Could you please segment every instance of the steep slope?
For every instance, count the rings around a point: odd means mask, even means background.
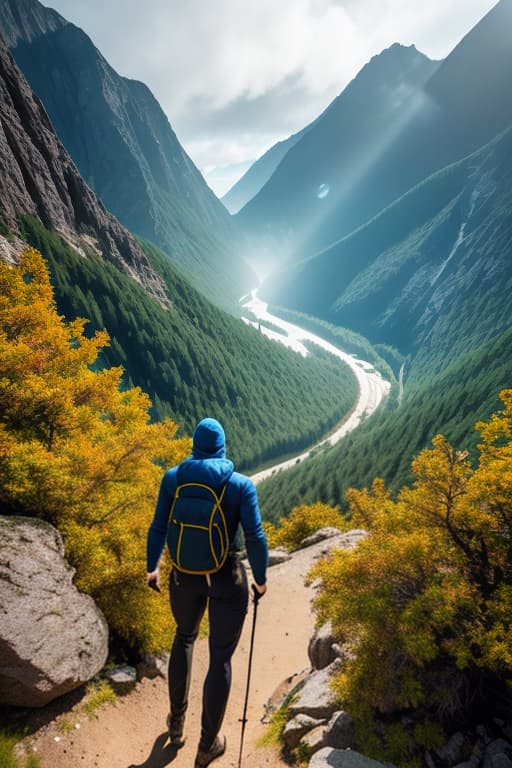
[[[363,97],[366,110],[361,113],[373,126],[362,123],[357,135],[334,133],[330,141],[320,140],[319,131],[323,121],[290,151],[269,182],[236,217],[253,231],[265,223],[270,244],[286,242],[287,254],[295,259],[313,255],[360,225],[424,178],[477,149],[512,123],[512,93],[509,86],[509,74],[512,69],[512,5],[509,0],[501,0],[463,40],[422,86],[418,81],[418,88],[400,89],[399,69],[391,92],[393,101],[398,104],[396,112],[379,110],[383,98],[369,88],[363,89],[363,78],[378,67],[384,71],[384,63],[396,49],[390,49],[383,60],[374,59],[347,88],[339,99],[344,109],[339,118],[350,124],[349,104],[354,115],[355,106],[348,101],[358,93]],[[323,192],[330,192],[320,200],[314,201],[314,194]],[[322,152],[327,159],[321,164]],[[386,89],[386,79],[380,84]]]
[[[412,109],[418,109],[423,97],[423,86],[438,65],[413,48],[393,45],[368,63],[311,128],[288,152],[266,185],[235,217],[256,238],[259,248],[265,245],[265,257],[271,267],[275,252],[278,248],[280,263],[308,250],[307,245],[315,233],[324,247],[334,240],[333,233],[325,229],[325,222],[331,212],[348,202],[355,185],[385,148],[402,129]]]
[[[179,143],[167,119],[156,100],[144,84],[121,77],[109,65],[84,32],[68,22],[53,10],[45,8],[36,0],[0,0],[0,27],[18,64],[43,103],[58,134],[86,180],[120,221],[133,232],[154,241],[208,293],[219,300],[238,298],[253,282],[252,273],[238,256],[240,236],[225,208],[215,196]]]
[[[151,395],[154,416],[159,419],[169,415],[181,428],[183,434],[191,434],[197,421],[206,414],[215,414],[223,423],[229,436],[229,452],[240,468],[255,468],[262,462],[294,452],[312,444],[335,425],[352,407],[357,395],[357,384],[349,369],[330,355],[320,352],[305,359],[216,307],[186,281],[155,246],[143,246],[165,281],[170,306],[162,307],[137,285],[110,264],[100,263],[94,258],[84,259],[29,217],[22,217],[23,237],[44,255],[49,264],[59,311],[69,319],[79,316],[90,318],[90,330],[106,328],[111,338],[110,347],[101,355],[103,365],[123,365],[128,383],[140,386]]]
[[[287,139],[276,143],[256,161],[250,167],[233,187],[221,198],[223,203],[230,213],[234,214],[241,210],[260,190],[270,178],[286,154],[311,128],[318,121],[315,121]]]
[[[0,44],[0,256],[17,251],[27,242],[40,250],[49,263],[59,311],[69,319],[79,316],[90,319],[90,329],[108,329],[112,343],[103,355],[102,363],[124,366],[127,382],[140,386],[151,394],[156,417],[171,416],[187,434],[205,413],[215,413],[224,422],[230,436],[230,449],[238,464],[247,467],[313,443],[351,409],[357,390],[355,379],[344,365],[324,353],[305,359],[266,338],[239,320],[218,309],[193,287],[155,246],[141,246],[104,208],[80,176],[52,128],[44,109],[29,87],[5,46]]]
[[[3,233],[19,231],[18,218],[20,214],[30,214],[36,217],[49,229],[55,230],[81,253],[88,252],[109,260],[131,277],[142,284],[148,292],[163,302],[167,302],[163,282],[134,238],[103,206],[91,189],[86,185],[55,133],[45,111],[16,66],[4,43],[0,37],[0,222]]]
[[[406,388],[402,404],[394,410],[381,410],[364,422],[359,429],[329,451],[324,451],[307,462],[264,481],[257,489],[264,517],[273,520],[289,513],[294,506],[321,501],[346,509],[346,490],[351,487],[370,487],[375,477],[382,477],[394,492],[412,481],[411,462],[420,451],[429,447],[436,434],[444,434],[458,450],[470,450],[470,458],[475,458],[478,435],[473,428],[477,421],[487,419],[502,406],[497,394],[504,388],[509,388],[512,377],[512,330],[509,329],[494,339],[483,344],[477,349],[460,357],[441,374],[430,376],[426,375],[412,387]]]
[[[450,361],[509,327],[512,290],[512,128],[477,152],[429,178],[361,228],[315,258],[297,265],[285,275],[283,287],[275,277],[264,290],[272,299],[358,331],[375,343],[388,343],[413,356],[413,371],[442,369]]]

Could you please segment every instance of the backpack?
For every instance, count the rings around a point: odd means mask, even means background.
[[[178,484],[171,507],[167,539],[168,548],[173,566],[182,572],[192,574],[209,574],[217,572],[225,563],[229,550],[229,539],[226,521],[221,505],[227,485],[227,482],[219,495],[211,486],[197,482],[190,482],[179,484],[179,472],[178,475]]]

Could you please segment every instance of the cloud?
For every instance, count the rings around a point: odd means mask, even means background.
[[[151,88],[192,159],[203,168],[253,160],[270,145],[298,130],[319,115],[373,55],[395,42],[413,44],[433,58],[443,58],[462,36],[494,5],[494,0],[436,0],[420,3],[403,0],[242,0],[123,0],[43,0],[86,31],[118,73],[141,80]]]

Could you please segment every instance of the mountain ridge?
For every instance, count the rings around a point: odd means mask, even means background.
[[[381,152],[382,142],[390,138],[381,134],[383,124],[392,137],[400,129],[404,121],[402,105],[406,99],[412,100],[414,107],[421,96],[423,85],[438,65],[412,46],[393,44],[368,62],[302,137],[288,151],[271,177],[260,191],[235,217],[249,234],[255,237],[259,247],[263,244],[269,262],[274,260],[274,249],[279,248],[281,263],[292,262],[310,254],[306,246],[315,231],[321,231],[329,215],[338,208],[341,200],[348,199],[357,180],[371,162]],[[330,232],[321,233],[319,242],[315,244],[316,251],[333,241]],[[263,239],[257,230],[264,233]],[[253,254],[256,263],[259,257]]]
[[[243,237],[222,204],[210,189],[196,167],[181,146],[168,120],[154,96],[144,84],[118,75],[82,30],[34,0],[0,0],[0,29],[8,28],[12,53],[31,86],[41,99],[57,132],[84,178],[94,189],[105,205],[129,230],[158,244],[207,295],[219,302],[233,306],[241,294],[254,285],[255,279],[249,267],[238,254]]]
[[[378,120],[382,134],[380,145],[366,143],[360,164],[354,162],[354,151],[367,128],[361,123],[361,131],[343,147],[347,157],[337,168],[337,187],[333,188],[329,178],[315,176],[316,161],[322,151],[329,159],[328,170],[333,164],[341,138],[338,134],[329,142],[319,140],[312,131],[290,151],[274,175],[260,192],[236,217],[250,230],[265,228],[268,250],[283,245],[288,249],[288,258],[295,261],[314,255],[367,221],[413,186],[436,171],[474,151],[493,138],[512,122],[512,102],[507,74],[512,70],[512,6],[508,0],[501,1],[474,27],[442,62],[438,63],[422,84],[404,95],[402,106],[393,124],[373,109],[372,119]],[[310,191],[320,184],[329,184],[331,193],[319,202],[314,201]],[[356,77],[340,96],[346,107],[344,119],[350,120],[348,95],[361,81]],[[282,170],[287,160],[290,182],[287,186]],[[370,99],[370,91],[359,88],[362,100]],[[309,175],[300,171],[307,166],[308,156],[313,167]],[[300,201],[309,196],[311,205],[308,211]],[[313,152],[305,151],[316,140]]]
[[[134,237],[107,211],[91,189],[84,183],[74,164],[56,135],[43,106],[33,93],[17,67],[0,35],[0,116],[2,128],[0,132],[0,219],[4,231],[20,232],[18,217],[22,213],[35,216],[46,226],[58,232],[70,244],[81,253],[94,253],[110,260],[139,283],[164,305],[168,302],[162,279],[154,270]]]

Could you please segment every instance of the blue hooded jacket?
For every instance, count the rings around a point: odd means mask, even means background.
[[[266,583],[266,570],[268,562],[268,551],[266,537],[262,526],[255,485],[248,477],[234,471],[234,463],[225,457],[225,437],[223,428],[216,419],[207,418],[198,423],[194,433],[192,457],[167,471],[164,475],[161,482],[154,517],[148,532],[147,545],[147,570],[152,573],[156,568],[166,543],[169,517],[172,502],[178,483],[178,469],[180,483],[198,482],[217,488],[227,485],[222,504],[227,523],[230,546],[234,549],[234,540],[240,523],[242,527],[249,561],[255,582],[260,585]]]

